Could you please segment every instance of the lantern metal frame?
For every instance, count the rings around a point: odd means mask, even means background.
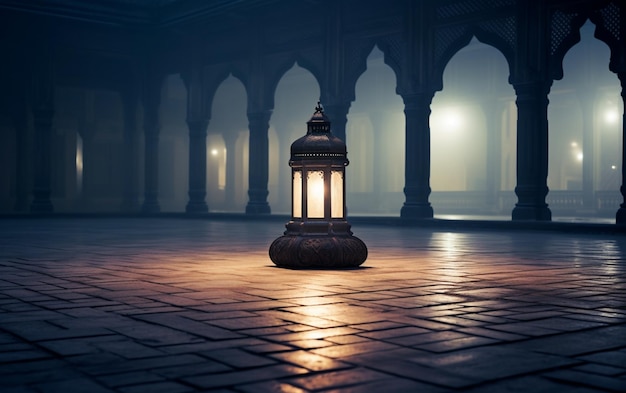
[[[284,235],[274,240],[269,250],[270,259],[278,266],[292,268],[347,268],[360,266],[367,259],[367,248],[363,242],[352,234],[351,227],[346,218],[346,205],[345,168],[348,164],[346,145],[343,141],[332,134],[329,121],[319,102],[313,115],[307,123],[307,134],[292,143],[289,165],[292,169],[292,199],[291,220],[287,223]],[[317,177],[321,171],[321,182]],[[321,183],[323,188],[319,189]]]

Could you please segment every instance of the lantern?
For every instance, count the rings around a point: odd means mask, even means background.
[[[291,220],[287,223],[284,235],[275,240],[269,248],[270,259],[278,266],[295,268],[322,267],[338,268],[357,267],[367,259],[367,249],[364,243],[352,234],[350,225],[346,219],[345,196],[345,168],[348,164],[346,145],[343,141],[332,134],[329,121],[319,102],[313,115],[307,123],[307,134],[291,144],[291,156],[289,164],[292,169],[292,209]]]

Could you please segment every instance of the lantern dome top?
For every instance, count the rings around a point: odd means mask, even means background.
[[[291,162],[306,160],[328,160],[339,161],[346,165],[348,165],[346,145],[341,139],[333,135],[330,128],[330,121],[324,112],[320,103],[318,102],[313,115],[307,123],[307,134],[293,142],[291,146]]]

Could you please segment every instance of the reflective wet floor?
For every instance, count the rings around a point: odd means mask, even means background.
[[[349,270],[291,270],[274,267],[267,255],[269,244],[285,230],[282,221],[266,221],[144,218],[86,219],[4,219],[0,221],[0,390],[4,392],[201,392],[626,392],[626,235],[601,233],[563,233],[535,230],[459,230],[355,224],[352,231],[368,245],[369,257],[361,268]]]

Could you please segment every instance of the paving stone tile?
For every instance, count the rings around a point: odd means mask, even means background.
[[[485,381],[547,371],[555,368],[579,364],[580,362],[563,357],[516,350],[509,348],[495,347],[491,346],[466,349],[432,356],[419,356],[409,359],[424,366],[435,367],[459,375]]]
[[[572,370],[577,371],[588,373],[597,374],[608,376],[618,376],[624,373],[624,368],[615,367],[599,364],[585,364],[572,368]]]
[[[479,381],[471,377],[455,374],[442,369],[424,366],[398,356],[390,356],[389,353],[382,353],[378,352],[357,355],[349,358],[349,362],[359,364],[371,369],[377,370],[384,373],[402,378],[407,378],[415,381],[449,389],[462,389],[475,384]]]
[[[498,341],[482,337],[464,337],[461,338],[418,345],[416,347],[419,349],[437,353],[448,352],[466,348],[470,348],[475,347],[492,344]]]
[[[265,382],[254,383],[243,385],[237,386],[237,390],[246,393],[307,393],[308,391],[289,384],[284,382],[274,381],[263,381]]]
[[[301,374],[306,374],[308,371],[302,368],[286,365],[274,365],[264,367],[245,370],[222,373],[211,375],[206,375],[182,378],[183,381],[197,387],[204,389],[210,389],[223,387],[227,387],[259,381],[266,381],[278,379]]]
[[[558,334],[559,330],[554,329],[545,327],[540,325],[536,325],[535,321],[524,321],[526,322],[521,322],[505,324],[490,325],[489,328],[492,329],[515,334],[533,337],[537,337],[553,335]]]
[[[577,357],[577,359],[608,365],[622,368],[626,370],[626,342],[622,345],[620,350],[599,352],[587,355]]]
[[[315,353],[324,356],[335,358],[340,358],[357,354],[368,352],[391,350],[399,347],[398,346],[378,341],[371,341],[340,345],[337,345],[311,350]]]
[[[172,381],[163,382],[147,383],[143,384],[134,386],[125,386],[120,388],[119,391],[123,393],[182,393],[193,392],[196,390],[186,385]]]
[[[554,354],[565,356],[576,356],[623,347],[626,345],[623,339],[626,335],[626,326],[613,326],[594,329],[589,331],[565,333],[549,337],[535,339],[523,342],[512,344],[517,348],[539,352]]]
[[[329,341],[321,340],[299,340],[295,341],[291,341],[288,343],[292,346],[299,348],[306,349],[310,349],[321,348],[334,345],[335,343]]]
[[[329,328],[341,326],[345,326],[345,323],[315,316],[303,315],[284,311],[280,310],[273,310],[258,313],[261,315],[278,318],[279,319],[290,322],[294,322],[299,324],[306,325],[316,328]]]
[[[201,352],[202,355],[212,359],[226,364],[232,367],[239,368],[244,368],[259,367],[274,364],[277,362],[270,358],[250,353],[237,348],[227,348],[225,349],[214,350],[205,352]]]
[[[279,342],[285,342],[305,340],[325,339],[331,337],[341,336],[355,334],[360,332],[360,330],[347,327],[337,327],[339,328],[316,329],[299,332],[296,332],[284,334],[269,335],[265,337],[266,339]]]
[[[75,378],[59,381],[49,381],[36,385],[37,391],[44,393],[73,392],[71,393],[111,393],[115,391],[105,387],[90,379],[84,378]]]
[[[271,355],[272,357],[312,371],[324,371],[333,370],[352,367],[350,365],[324,356],[317,355],[308,351],[300,350],[296,351],[282,352]]]
[[[561,370],[557,370],[546,374],[547,377],[558,381],[563,381],[570,384],[580,385],[588,387],[601,389],[613,392],[624,392],[626,385],[624,380],[618,380],[604,376],[579,371]]]
[[[526,339],[526,337],[522,335],[498,331],[487,328],[479,327],[467,327],[455,329],[456,331],[461,333],[478,336],[490,338],[497,340],[504,341],[516,341]]]
[[[405,326],[404,324],[391,321],[385,321],[381,322],[371,323],[357,324],[353,324],[352,327],[367,331],[387,330],[388,329],[403,327]]]
[[[250,345],[242,348],[246,350],[255,353],[265,354],[277,352],[282,352],[294,349],[289,346],[279,344],[271,343],[266,344]]]
[[[250,317],[243,317],[223,319],[212,319],[208,322],[212,325],[231,330],[237,330],[257,328],[281,326],[286,325],[286,321],[276,318],[257,316]]]
[[[580,386],[575,386],[568,383],[561,383],[558,381],[539,376],[522,376],[524,377],[513,378],[485,383],[463,390],[467,393],[512,393],[516,392],[539,393],[554,393],[558,392],[577,393],[599,393],[599,391],[591,388]]]
[[[234,369],[233,368],[223,363],[208,359],[203,359],[193,363],[186,363],[169,366],[160,367],[150,370],[150,372],[168,379],[178,379],[183,377],[207,375],[231,371]]]
[[[391,338],[407,336],[418,334],[427,333],[431,331],[426,329],[410,326],[408,327],[401,327],[383,330],[381,330],[359,333],[360,336],[376,339],[381,339],[383,340]]]
[[[299,377],[291,378],[286,381],[304,389],[312,390],[331,389],[343,388],[378,380],[385,379],[386,375],[383,373],[362,368],[355,369],[332,371]]]
[[[162,351],[135,342],[127,339],[119,338],[120,339],[107,341],[101,340],[93,343],[92,345],[104,352],[108,352],[122,357],[126,359],[136,359],[163,355]]]
[[[161,325],[161,327],[147,324],[141,327],[145,330],[153,329],[156,331],[165,333],[166,339],[172,338],[176,339],[180,338],[196,336],[204,337],[212,340],[240,338],[242,336],[236,333],[210,325],[206,323],[192,320],[170,313],[163,314],[154,314],[137,316],[138,319],[155,324]],[[129,333],[129,329],[121,328],[114,328],[114,330],[125,335]],[[160,344],[165,344],[160,338]]]
[[[173,354],[196,353],[203,351],[208,351],[227,348],[238,348],[246,346],[252,346],[270,344],[266,341],[256,338],[250,337],[248,338],[232,339],[216,341],[204,341],[181,344],[158,346],[159,350],[165,353]]]
[[[484,326],[489,324],[483,321],[478,321],[474,319],[470,319],[461,317],[445,316],[440,316],[431,318],[436,322],[441,322],[446,324],[464,327],[479,326]]]
[[[539,327],[544,327],[550,329],[562,331],[568,331],[585,330],[602,326],[606,326],[606,324],[597,322],[575,320],[565,317],[556,317],[550,318],[537,320],[533,321],[533,325]]]
[[[151,372],[142,370],[134,372],[105,375],[98,378],[96,380],[105,386],[112,388],[129,385],[134,385],[148,383],[150,382],[163,381],[164,377],[155,374]]]
[[[205,359],[197,355],[192,355],[185,354],[179,355],[164,356],[141,359],[125,360],[118,357],[117,360],[111,354],[107,359],[103,356],[90,355],[94,358],[94,363],[87,363],[84,356],[80,359],[72,358],[72,361],[83,371],[92,375],[103,375],[120,373],[143,370],[153,370],[162,367],[170,367],[182,365],[191,365],[204,362]]]
[[[418,346],[430,343],[444,341],[452,340],[471,337],[472,336],[455,331],[441,331],[437,332],[432,332],[407,336],[390,338],[385,341],[404,346]]]
[[[324,393],[361,393],[382,392],[405,393],[413,393],[417,392],[422,393],[441,393],[449,391],[440,387],[402,378],[389,378],[364,383],[352,386],[346,386],[335,389],[325,390]]]

